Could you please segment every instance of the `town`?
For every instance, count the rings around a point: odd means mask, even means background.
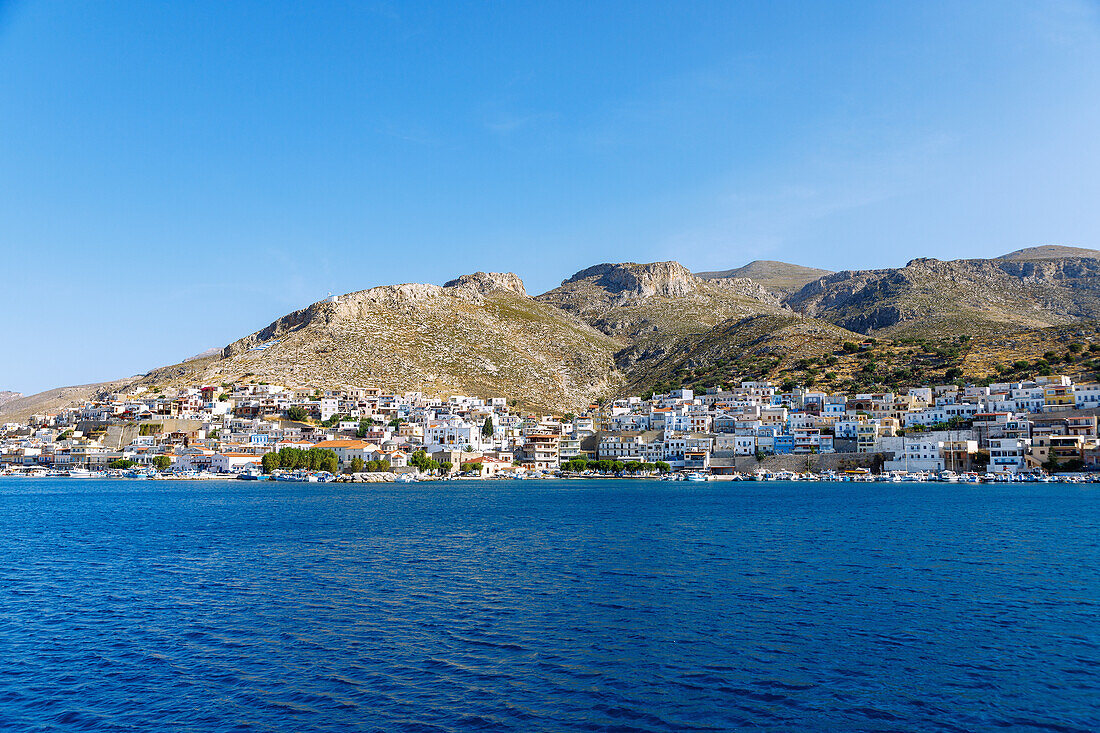
[[[770,382],[744,382],[727,389],[710,388],[700,395],[686,389],[592,404],[585,415],[527,415],[510,410],[505,397],[450,396],[445,400],[416,393],[388,394],[369,386],[324,390],[268,384],[229,384],[158,390],[142,387],[0,427],[0,469],[7,475],[228,477],[256,478],[273,474],[285,480],[409,480],[439,477],[519,478],[570,475],[669,475],[694,479],[834,477],[858,478],[1010,480],[1100,468],[1097,422],[1100,411],[1100,383],[1077,383],[1065,376],[1042,376],[1029,381],[981,386],[949,384],[912,388],[902,393],[831,394],[798,388],[782,393]]]

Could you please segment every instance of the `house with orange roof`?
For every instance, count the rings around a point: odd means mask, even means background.
[[[211,461],[211,469],[218,472],[233,473],[239,473],[242,469],[261,466],[261,460],[260,456],[251,453],[231,452],[228,451],[215,454]]]
[[[334,440],[326,440],[309,446],[325,450],[331,450],[336,453],[339,465],[343,467],[348,465],[357,457],[364,461],[373,460],[373,455],[380,450],[378,445],[365,441],[354,439],[338,439]]]
[[[468,469],[472,469],[477,471],[480,478],[491,478],[512,467],[512,462],[496,458],[484,456],[480,456],[463,462],[462,466]]]

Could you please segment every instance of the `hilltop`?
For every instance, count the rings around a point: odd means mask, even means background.
[[[1044,245],[1035,247],[1021,249],[1001,256],[995,259],[1002,260],[1027,260],[1050,259],[1079,258],[1086,258],[1095,259],[1100,258],[1100,250],[1058,245]]]
[[[697,276],[706,279],[745,278],[757,283],[775,292],[788,294],[817,279],[832,274],[832,271],[802,266],[778,261],[756,260],[741,267],[723,271],[699,272]]]

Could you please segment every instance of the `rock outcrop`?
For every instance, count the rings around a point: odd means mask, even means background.
[[[687,269],[677,262],[668,261],[644,264],[632,263],[607,263],[594,266],[578,272],[561,284],[563,288],[573,283],[590,282],[612,295],[644,297],[658,296],[671,297],[681,297],[696,291],[697,279]]]
[[[463,275],[444,284],[444,288],[450,288],[471,290],[483,295],[495,292],[509,292],[522,297],[528,297],[523,281],[513,273],[488,273],[479,271],[471,274]]]

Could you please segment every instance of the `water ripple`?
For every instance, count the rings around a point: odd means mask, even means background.
[[[422,731],[943,730],[1093,731],[1100,727],[1100,491],[1088,486],[987,487],[730,484],[687,487],[633,482],[503,483],[401,487],[365,485],[319,486],[257,483],[83,482],[0,479],[0,729],[6,731]]]

